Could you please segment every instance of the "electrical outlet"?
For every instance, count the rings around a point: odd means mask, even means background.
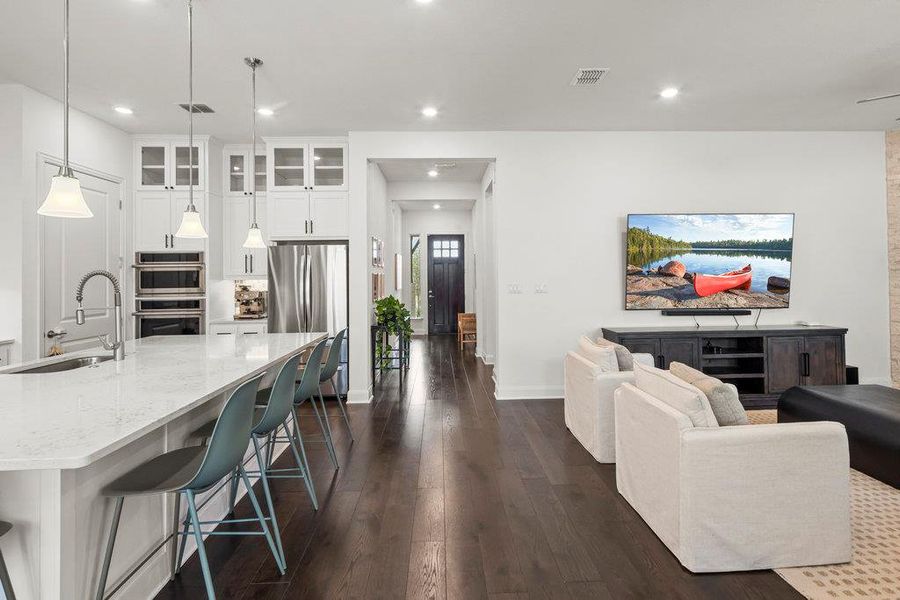
[[[509,284],[508,287],[508,293],[511,294],[521,294],[522,292],[521,288],[519,284],[515,283],[516,284]]]

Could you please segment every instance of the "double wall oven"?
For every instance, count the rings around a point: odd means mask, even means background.
[[[206,293],[204,252],[137,252],[135,258],[135,338],[142,338],[157,335],[199,335],[205,333]]]

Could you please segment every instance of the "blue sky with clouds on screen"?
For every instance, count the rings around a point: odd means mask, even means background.
[[[629,215],[628,227],[649,228],[651,233],[686,242],[707,241],[714,241],[730,239],[747,240],[776,239],[792,238],[793,214],[684,214],[682,215]]]

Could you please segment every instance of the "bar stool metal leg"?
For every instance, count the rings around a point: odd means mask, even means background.
[[[247,489],[247,494],[249,497],[268,544],[274,556],[280,557],[279,553],[267,523],[251,485],[247,474],[243,467],[240,467],[240,473],[245,485]],[[279,559],[277,562],[281,576],[286,572],[284,566]],[[273,514],[273,524],[274,522],[274,512]]]
[[[0,586],[7,600],[16,600],[16,598],[5,562],[3,558],[2,552],[0,552]]]
[[[172,530],[173,534],[171,552],[172,556],[171,559],[170,580],[174,581],[176,575],[180,569],[180,560],[179,543],[178,545],[179,538],[178,533],[181,520],[180,516],[181,494],[176,491],[174,501],[173,524]]]
[[[352,441],[352,443],[355,439],[349,419],[339,392],[336,383],[336,377],[332,377],[331,381],[334,392],[337,399],[338,404]]]
[[[259,466],[259,474],[263,489],[269,515],[271,520],[273,533],[280,558],[280,566],[283,575],[286,566],[285,557],[282,542],[280,536],[280,529],[277,522],[270,489],[266,472],[266,467],[262,462],[262,454],[258,438],[254,435],[252,438],[256,459]]]
[[[319,389],[318,394],[319,401],[322,409],[322,421],[324,421],[324,432],[326,445],[330,453],[335,469],[339,469],[339,465],[337,459],[333,441],[332,430],[331,430],[326,407],[320,390]],[[311,399],[311,400],[314,406],[315,404],[315,398]]]
[[[105,553],[96,595],[96,600],[103,600],[105,593],[106,585],[118,527],[120,520],[124,499],[123,495],[116,498],[116,502]]]
[[[206,554],[200,521],[197,512],[194,493],[190,490],[186,490],[185,494],[187,498],[191,525],[196,543],[207,594],[209,600],[215,600],[215,592]]]
[[[299,430],[299,420],[296,414],[296,410],[292,408],[292,416],[294,424],[294,428],[293,432],[288,431],[287,425],[285,426],[292,452],[299,467],[302,471],[304,482],[313,504],[315,510],[318,510],[318,503],[304,446]]]

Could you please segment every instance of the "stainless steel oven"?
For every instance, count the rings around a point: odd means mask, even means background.
[[[141,338],[150,337],[156,335],[200,335],[205,333],[205,299],[201,298],[177,297],[167,298],[140,298],[135,301],[136,309],[134,313],[135,321],[135,338]]]
[[[204,252],[138,252],[135,256],[135,295],[139,297],[165,295],[204,296],[206,291]]]

